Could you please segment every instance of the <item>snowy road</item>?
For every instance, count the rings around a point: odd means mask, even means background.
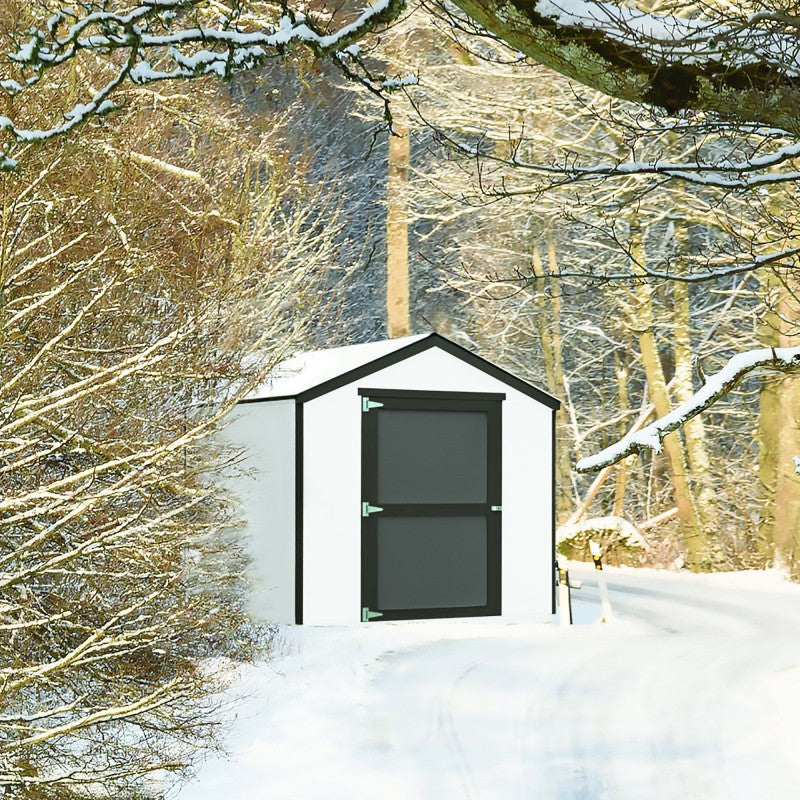
[[[599,604],[594,571],[582,567],[571,570],[585,584],[574,596],[575,627],[536,623],[513,625],[465,621],[385,624],[330,629],[286,629],[282,654],[268,667],[244,673],[239,688],[248,693],[228,741],[234,761],[210,761],[201,768],[198,779],[177,795],[182,800],[223,798],[320,800],[473,798],[477,800],[677,800],[792,799],[800,794],[800,745],[795,741],[800,713],[800,587],[784,584],[772,575],[696,576],[619,569],[607,573],[616,622],[598,626]]]

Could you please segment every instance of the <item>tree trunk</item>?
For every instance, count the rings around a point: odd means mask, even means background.
[[[760,550],[765,559],[771,561],[775,560],[775,517],[777,486],[778,452],[782,422],[780,416],[780,398],[783,379],[768,377],[762,381],[759,393],[759,413],[757,431],[758,451],[758,477],[760,493],[760,506],[758,528]],[[768,347],[778,347],[780,322],[777,312],[768,312],[762,322],[760,332],[761,343]],[[767,297],[777,299],[780,288],[773,274],[769,272],[761,276],[761,288]]]
[[[702,415],[698,415],[687,421],[683,427],[685,447],[694,487],[695,503],[698,515],[707,540],[707,548],[712,549],[710,539],[719,531],[719,521],[715,498],[715,490]],[[688,401],[693,393],[692,368],[692,353],[690,331],[690,300],[688,283],[677,282],[672,286],[674,303],[675,321],[673,350],[675,361],[675,375],[672,383],[677,403]]]
[[[389,338],[407,337],[410,333],[409,295],[408,217],[408,193],[407,188],[410,159],[409,132],[405,125],[395,124],[396,135],[389,135],[389,155],[387,197],[387,271],[386,292],[387,330]]]
[[[618,466],[617,470],[614,501],[612,515],[620,517],[624,516],[625,499],[629,467],[629,459],[625,458]],[[619,358],[615,352],[615,371],[617,379],[618,395],[618,403],[621,414],[627,411],[629,406],[628,381],[628,367],[621,363]],[[627,433],[625,421],[623,419],[619,433],[620,439]]]
[[[549,392],[562,400],[562,406],[556,413],[556,501],[557,518],[560,523],[569,516],[576,501],[571,491],[571,450],[566,420],[566,404],[567,400],[564,396],[564,384],[562,348],[560,287],[557,280],[549,279],[550,294],[547,298],[542,294],[537,295],[537,325],[541,343]],[[558,272],[557,258],[552,231],[548,231],[547,243],[549,268],[550,272]],[[534,247],[532,254],[532,268],[535,275],[542,280],[545,272],[538,248]]]
[[[794,457],[800,455],[800,381],[794,376],[789,376],[777,382],[777,404],[772,410],[774,432],[777,439],[773,541],[776,562],[785,568],[794,576],[800,575],[800,476],[795,472]],[[800,300],[796,294],[800,289],[800,283],[792,281],[790,285],[781,285],[780,291],[778,343],[780,347],[797,346],[797,322],[800,318]]]
[[[708,567],[707,551],[704,530],[696,508],[695,501],[689,480],[686,456],[679,432],[674,431],[664,437],[663,445],[670,466],[670,478],[687,554],[687,564],[695,570]],[[653,287],[647,282],[641,284],[637,292],[638,302],[634,324],[638,330],[642,364],[657,417],[663,417],[672,409],[654,332],[653,313]],[[631,247],[636,263],[642,265],[646,263],[646,254],[641,232],[633,231],[631,237]]]

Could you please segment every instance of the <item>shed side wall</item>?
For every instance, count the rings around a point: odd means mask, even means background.
[[[304,403],[304,623],[309,624],[348,624],[359,620],[361,599],[360,508],[360,492],[361,446],[361,414],[358,387],[433,391],[500,392],[507,394],[503,406],[503,582],[502,617],[512,620],[547,616],[551,609],[551,538],[552,532],[551,409],[435,347],[351,384]]]
[[[294,623],[295,616],[295,401],[289,400],[238,405],[232,415],[232,421],[224,430],[224,439],[245,451],[245,457],[229,476],[227,481],[237,500],[240,512],[246,523],[245,537],[251,558],[250,573],[252,588],[249,607],[254,618],[271,622]]]

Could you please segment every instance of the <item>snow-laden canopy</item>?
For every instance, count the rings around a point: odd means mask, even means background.
[[[518,52],[608,95],[661,107],[672,113],[686,109],[713,114],[736,124],[756,123],[800,134],[800,43],[797,17],[777,6],[753,13],[720,6],[674,8],[668,13],[651,13],[637,5],[587,0],[455,0],[448,8],[453,24],[496,36]],[[125,84],[189,78],[211,74],[224,77],[282,55],[292,46],[302,46],[332,59],[347,74],[379,94],[400,88],[407,80],[373,74],[356,42],[400,17],[405,8],[404,0],[378,0],[347,18],[316,17],[308,10],[293,9],[289,3],[273,6],[253,1],[237,3],[222,16],[219,5],[201,0],[119,0],[95,5],[48,4],[48,12],[29,11],[36,24],[11,32],[0,77],[0,95],[15,96],[37,91],[46,76],[87,55],[105,62],[109,78],[96,86],[87,75],[83,95],[78,100],[72,84],[57,119],[48,125],[12,115],[0,117],[0,169],[16,166],[8,145],[51,138],[114,108],[114,97]]]

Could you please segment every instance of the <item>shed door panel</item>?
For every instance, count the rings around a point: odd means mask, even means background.
[[[500,396],[461,399],[455,394],[439,397],[421,394],[414,397],[375,397],[384,405],[362,413],[362,499],[372,508],[380,508],[362,518],[362,607],[389,619],[500,614],[500,512],[491,508],[500,506],[501,420]]]
[[[482,516],[385,517],[377,517],[377,608],[386,611],[392,610],[484,606],[487,602],[487,520]]]
[[[485,503],[487,499],[487,415],[486,411],[412,410],[393,409],[388,411],[377,410],[378,442],[377,486],[376,503]]]

